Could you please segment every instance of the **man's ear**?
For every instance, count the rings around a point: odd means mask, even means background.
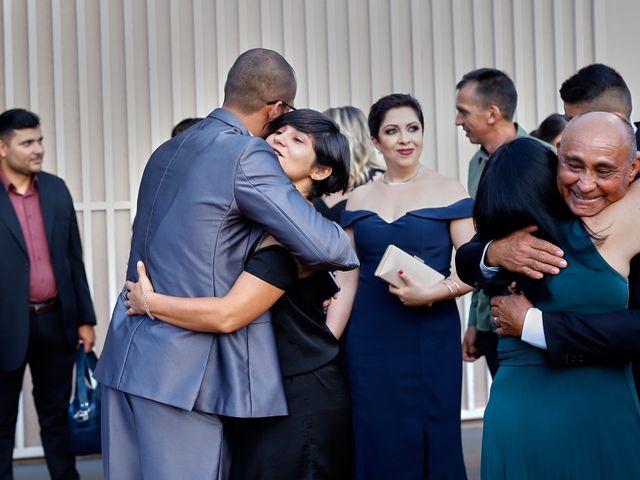
[[[636,155],[635,159],[633,160],[629,174],[629,182],[630,182],[634,181],[636,177],[640,172],[640,150]]]
[[[490,105],[488,109],[488,115],[487,122],[491,125],[495,124],[502,116],[501,112],[498,106],[496,105]]]
[[[5,141],[4,139],[0,138],[0,158],[4,158],[7,157],[9,146]]]
[[[313,181],[321,181],[327,178],[331,175],[332,171],[332,167],[328,166],[317,165],[312,167],[310,175]]]
[[[266,114],[269,122],[273,121],[275,119],[283,114],[283,105],[281,101],[279,101],[275,103],[270,105],[266,105]]]

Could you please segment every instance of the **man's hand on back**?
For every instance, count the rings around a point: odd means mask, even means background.
[[[533,236],[532,233],[539,229],[535,226],[531,226],[516,231],[501,239],[495,240],[488,247],[484,263],[489,266],[498,266],[510,271],[523,274],[534,279],[541,279],[544,274],[558,274],[561,268],[566,267],[566,262],[563,258],[563,251],[551,243]]]

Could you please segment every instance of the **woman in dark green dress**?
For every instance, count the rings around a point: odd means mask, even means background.
[[[514,337],[501,337],[499,343],[500,368],[491,388],[490,400],[485,412],[482,459],[482,478],[488,480],[511,479],[565,479],[640,478],[640,411],[629,365],[585,366],[574,368],[558,368],[547,362],[545,352]],[[500,238],[518,229],[531,225],[539,225],[539,236],[563,248],[568,265],[561,273],[536,282],[522,277],[504,276],[486,287],[490,294],[503,293],[512,280],[542,311],[553,312],[602,313],[626,308],[628,297],[627,278],[613,267],[603,253],[603,247],[622,240],[624,234],[614,226],[604,232],[592,221],[588,228],[567,206],[556,186],[557,157],[552,151],[534,140],[523,138],[505,145],[495,153],[480,184],[474,212],[478,233],[485,238]],[[631,196],[615,208],[622,208],[640,200],[640,189],[635,186],[627,194]]]

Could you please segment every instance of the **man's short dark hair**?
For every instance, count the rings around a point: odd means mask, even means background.
[[[0,115],[0,138],[7,143],[9,143],[13,135],[14,130],[18,130],[32,128],[36,128],[40,126],[40,118],[34,113],[20,108],[8,109]]]
[[[503,117],[508,121],[512,121],[514,116],[517,103],[517,92],[514,84],[510,77],[503,72],[499,70],[491,68],[482,68],[466,73],[456,85],[456,89],[461,89],[472,81],[475,87],[475,92],[483,108],[487,108],[491,105],[496,105],[500,110]]]
[[[242,53],[236,60],[229,71],[224,88],[224,105],[234,106],[244,113],[250,114],[258,110],[268,103],[279,101],[292,102],[295,96],[296,88],[295,72],[289,63],[278,53],[272,50],[257,48]]]
[[[584,67],[563,83],[559,91],[562,101],[568,104],[577,104],[589,111],[598,111],[619,112],[630,118],[632,107],[631,93],[625,81],[617,71],[607,65],[596,63]]]

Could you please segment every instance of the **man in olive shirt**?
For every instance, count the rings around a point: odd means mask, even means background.
[[[480,179],[490,157],[501,145],[522,136],[527,136],[527,132],[513,121],[517,100],[517,93],[513,82],[504,72],[489,68],[483,68],[466,73],[456,86],[457,91],[456,100],[456,125],[462,127],[471,143],[480,145],[479,149],[470,161],[468,177],[468,190],[471,197],[475,198]],[[491,321],[489,298],[481,292],[475,291],[472,296],[468,325],[463,342],[463,360],[474,361],[483,354],[493,377],[498,369],[497,348],[498,337],[495,331],[495,327]]]

